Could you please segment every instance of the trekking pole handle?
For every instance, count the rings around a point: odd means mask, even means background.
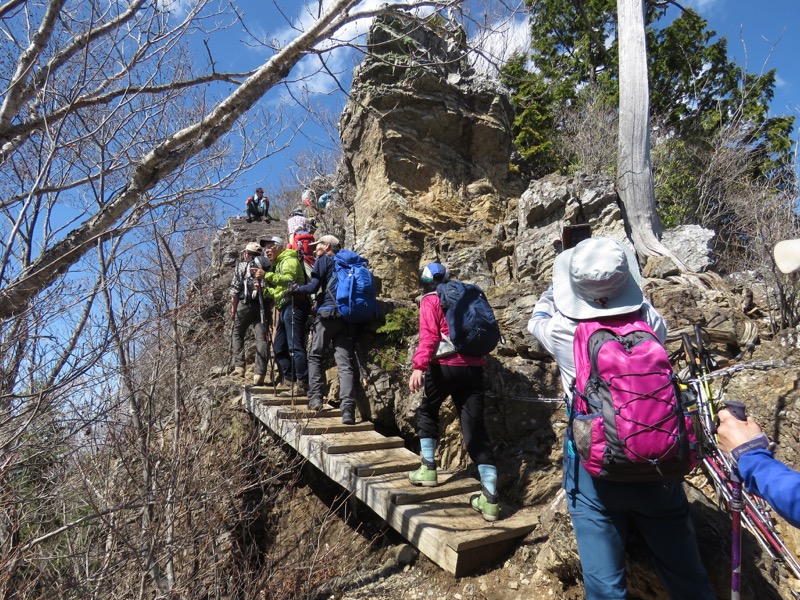
[[[723,404],[728,411],[736,418],[741,421],[746,421],[746,407],[744,403],[737,401],[725,401]]]

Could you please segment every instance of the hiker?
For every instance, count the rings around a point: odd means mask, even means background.
[[[256,242],[250,242],[245,247],[235,269],[230,287],[232,330],[232,345],[235,364],[233,376],[244,376],[246,366],[244,339],[248,329],[252,324],[256,347],[253,381],[256,386],[264,383],[269,352],[267,341],[267,332],[271,326],[271,310],[269,301],[262,294],[264,273],[272,267],[269,260],[263,256],[260,244]]]
[[[738,471],[747,490],[763,498],[788,522],[796,527],[800,527],[800,474],[775,458],[769,448],[769,440],[755,421],[749,416],[745,422],[738,419],[725,408],[718,413],[720,423],[717,429],[718,447],[728,454]]]
[[[642,535],[655,559],[655,564],[671,598],[716,598],[700,559],[694,529],[690,519],[688,501],[679,479],[665,479],[658,481],[616,481],[593,477],[578,457],[573,432],[569,429],[564,443],[563,484],[577,541],[587,599],[626,599],[625,543],[629,526],[634,523]],[[640,285],[640,274],[634,253],[617,240],[599,237],[585,240],[559,254],[554,265],[552,286],[538,299],[528,324],[528,330],[556,360],[569,407],[574,407],[576,399],[573,387],[577,377],[573,344],[576,331],[582,321],[591,322],[624,315],[637,316],[648,325],[662,344],[666,338],[666,326],[662,317],[644,297]]]
[[[334,256],[342,250],[339,239],[332,235],[325,235],[311,245],[317,257],[312,269],[310,282],[301,286],[290,286],[295,293],[315,294],[315,315],[311,336],[311,344],[308,356],[309,384],[309,396],[308,409],[316,411],[322,410],[323,402],[324,373],[323,362],[328,346],[333,345],[339,380],[339,395],[341,410],[341,423],[349,425],[355,424],[355,342],[358,326],[338,316],[336,300],[336,288],[338,284],[334,268]]]
[[[291,247],[294,243],[294,236],[299,232],[310,232],[310,227],[308,219],[304,215],[302,208],[298,207],[291,214],[287,220],[288,238],[289,242],[288,246]]]
[[[272,298],[278,311],[278,319],[275,331],[273,345],[276,360],[287,385],[292,385],[295,392],[304,395],[308,390],[308,373],[306,347],[306,324],[310,311],[310,301],[307,294],[287,291],[290,283],[299,284],[304,282],[305,278],[304,270],[296,250],[284,248],[283,239],[275,235],[266,239],[266,253],[273,265],[273,270],[263,276],[266,287],[265,293]]]
[[[484,356],[473,356],[457,353],[450,343],[446,352],[439,351],[449,344],[450,332],[436,287],[449,279],[446,267],[439,263],[430,263],[422,270],[421,278],[424,294],[420,302],[419,341],[413,360],[413,370],[409,380],[409,387],[412,392],[424,389],[422,400],[417,409],[417,433],[420,439],[422,465],[407,475],[413,485],[434,486],[438,485],[435,451],[439,434],[439,412],[444,399],[450,395],[458,413],[467,452],[477,467],[481,482],[481,493],[471,498],[471,506],[490,522],[499,518],[499,503],[496,486],[497,474],[493,453],[484,420],[484,383],[483,374]]]
[[[269,215],[270,201],[264,194],[262,187],[257,187],[254,195],[246,199],[246,204],[247,222],[250,223],[254,220],[259,221],[264,217],[268,222],[272,219]]]

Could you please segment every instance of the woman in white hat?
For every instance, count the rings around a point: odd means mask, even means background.
[[[656,567],[672,598],[716,599],[700,559],[693,527],[690,520],[688,502],[680,481],[672,480],[630,483],[595,479],[584,469],[576,455],[573,442],[565,439],[563,467],[569,509],[578,545],[586,597],[590,599],[614,600],[627,598],[625,571],[625,541],[630,524],[636,524],[651,551]],[[625,245],[615,240],[601,237],[585,240],[557,257],[554,265],[552,286],[540,298],[528,323],[528,330],[553,356],[560,369],[563,389],[568,396],[576,374],[573,353],[573,338],[579,322],[637,312],[639,317],[650,325],[662,343],[666,340],[666,326],[662,317],[643,296],[640,282],[641,278],[634,253]]]

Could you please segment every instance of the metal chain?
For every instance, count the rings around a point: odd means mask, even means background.
[[[783,361],[760,361],[762,362],[744,363],[737,364],[730,367],[723,368],[701,376],[694,380],[701,382],[730,375],[736,372],[747,370],[759,370],[763,371],[776,368],[797,368],[797,365]]]

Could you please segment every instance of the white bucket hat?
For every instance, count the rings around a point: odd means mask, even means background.
[[[776,264],[781,272],[786,273],[792,273],[800,270],[800,239],[793,239],[791,240],[785,240],[777,243],[774,249],[774,256]]]
[[[613,239],[600,237],[584,240],[571,249],[562,252],[556,259],[553,272],[554,300],[557,309],[566,316],[578,320],[592,319],[629,313],[639,309],[644,301],[640,283],[641,277],[635,255],[627,246]]]

